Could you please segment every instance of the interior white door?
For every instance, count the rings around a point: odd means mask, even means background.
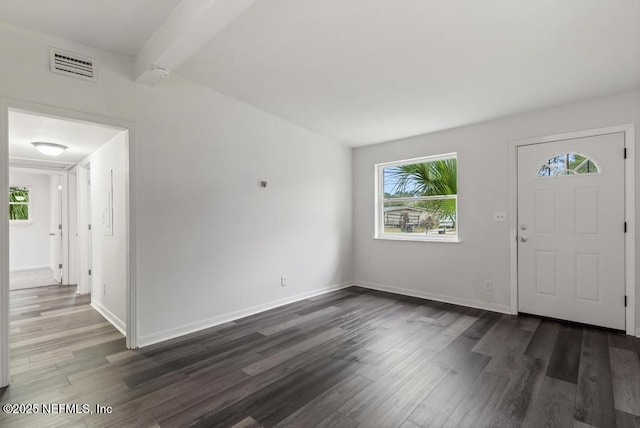
[[[624,157],[624,133],[612,134],[522,146],[518,150],[518,312],[535,314],[621,330],[625,329],[624,235],[625,231],[624,206],[625,202],[624,189],[625,164]]]
[[[51,230],[50,234],[51,240],[50,248],[51,254],[51,266],[54,278],[58,283],[62,283],[63,279],[63,230],[62,211],[63,207],[62,202],[62,181],[60,175],[52,175],[51,178]]]

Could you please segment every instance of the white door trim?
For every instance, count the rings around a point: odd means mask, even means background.
[[[640,330],[636,331],[635,314],[636,293],[635,284],[635,165],[635,126],[631,124],[623,125],[545,136],[510,141],[510,172],[510,214],[509,230],[510,248],[510,279],[511,297],[510,305],[512,314],[518,314],[518,271],[517,246],[518,178],[517,151],[520,146],[543,143],[617,133],[624,133],[627,153],[627,161],[625,167],[625,217],[627,224],[627,232],[625,236],[625,287],[627,299],[626,316],[626,334],[640,336]]]
[[[128,150],[129,158],[126,167],[125,187],[127,191],[128,208],[126,216],[127,240],[127,283],[126,342],[128,348],[133,349],[137,348],[138,328],[137,310],[136,263],[135,257],[136,251],[136,229],[134,220],[136,211],[135,184],[135,172],[131,166],[135,164],[135,128],[134,123],[114,118],[56,107],[7,97],[0,97],[0,189],[8,188],[9,183],[8,162],[8,119],[9,109],[15,109],[24,110],[44,115],[50,115],[75,120],[92,122],[119,127],[129,131]],[[9,273],[9,233],[8,198],[0,198],[0,387],[8,386],[9,382],[9,335],[10,330]]]

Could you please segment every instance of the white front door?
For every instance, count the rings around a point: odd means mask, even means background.
[[[624,133],[604,135],[522,146],[518,150],[518,311],[622,330],[625,330],[625,251],[624,246],[625,220],[624,216],[625,188]]]

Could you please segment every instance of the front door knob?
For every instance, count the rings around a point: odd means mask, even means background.
[[[520,239],[521,242],[527,242],[528,238],[525,236],[521,236]]]

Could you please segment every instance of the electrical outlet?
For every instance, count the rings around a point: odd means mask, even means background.
[[[494,221],[497,222],[506,222],[506,212],[504,211],[496,211],[494,214]]]
[[[282,276],[281,279],[281,285],[282,287],[286,287],[288,284],[288,280],[287,276]]]
[[[490,280],[484,280],[484,288],[487,292],[488,291],[492,290],[492,281]]]

